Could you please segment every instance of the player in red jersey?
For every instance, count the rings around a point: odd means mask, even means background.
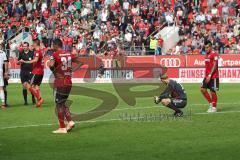
[[[205,98],[209,103],[209,108],[207,112],[209,113],[213,113],[217,111],[216,107],[217,105],[217,96],[216,91],[220,90],[219,89],[219,81],[218,62],[218,54],[212,50],[212,44],[211,42],[207,42],[207,43],[205,46],[206,51],[205,64],[205,77],[202,83],[201,90],[201,91]],[[207,90],[208,89],[209,89],[211,94],[211,97]]]
[[[41,107],[42,104],[44,100],[42,99],[40,91],[40,87],[43,77],[44,71],[43,56],[43,52],[40,48],[40,41],[37,39],[33,41],[33,48],[35,49],[34,56],[33,60],[28,61],[20,60],[19,62],[23,63],[32,64],[33,64],[32,71],[32,76],[31,81],[30,83],[26,83],[26,85],[25,87],[35,96],[37,100],[36,107]]]
[[[52,132],[55,133],[66,133],[71,130],[74,126],[75,123],[72,121],[71,114],[69,108],[70,107],[66,105],[66,102],[68,98],[71,91],[72,85],[72,70],[74,70],[72,66],[72,62],[78,63],[77,68],[81,66],[82,64],[74,55],[69,52],[63,50],[63,44],[61,40],[56,38],[53,42],[53,47],[55,51],[55,52],[51,57],[50,63],[49,66],[53,73],[55,78],[54,81],[53,87],[55,92],[55,97],[56,109],[58,116],[59,123],[60,127],[55,131]],[[64,120],[65,118],[68,122],[67,126],[65,126]]]

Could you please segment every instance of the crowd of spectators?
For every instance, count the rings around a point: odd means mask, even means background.
[[[141,55],[146,54],[148,55],[155,54],[159,55],[164,54],[204,54],[204,42],[208,40],[212,41],[216,50],[221,54],[236,53],[240,52],[239,31],[239,24],[238,17],[240,0],[0,0],[0,42],[4,42],[7,49],[13,48],[16,49],[16,42],[9,41],[19,30],[23,29],[31,34],[32,38],[41,40],[43,47],[46,48],[47,54],[52,54],[51,45],[54,38],[61,38],[64,44],[64,49],[80,55],[107,55],[128,54]],[[162,48],[165,44],[162,36],[153,36],[166,25],[170,26],[175,25],[179,27],[180,40],[176,46],[162,54]]]
[[[180,28],[179,33],[181,39],[172,52],[174,54],[205,54],[204,46],[204,42],[210,40],[214,44],[214,48],[221,54],[238,53],[240,52],[240,44],[239,37],[240,31],[239,18],[239,9],[240,1],[230,0],[205,0],[200,3],[195,3],[197,4],[194,8],[193,4],[190,8],[192,9],[189,13],[182,2],[177,3],[174,5],[178,7],[176,14],[176,21]],[[185,13],[188,13],[186,16]]]

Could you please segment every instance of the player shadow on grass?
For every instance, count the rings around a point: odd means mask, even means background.
[[[71,133],[75,133],[82,132],[84,130],[93,130],[91,129],[95,130],[98,129],[102,127],[102,128],[108,126],[113,125],[112,123],[104,122],[94,123],[88,122],[90,123],[84,123],[78,124],[78,127],[75,127],[74,130],[71,131]]]
[[[19,103],[15,104],[8,104],[8,108],[10,109],[11,108],[17,108],[21,107],[30,108],[36,108],[35,105],[35,104],[22,105],[24,104],[22,103]],[[44,104],[43,105],[44,107]]]
[[[226,107],[220,108],[218,106],[218,112],[223,112],[230,111],[234,111],[235,108],[236,110],[237,105],[236,107],[232,106],[228,106],[230,107]]]

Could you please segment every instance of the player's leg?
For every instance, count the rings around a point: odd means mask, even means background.
[[[70,108],[70,104],[66,104],[68,98],[71,91],[71,86],[67,87],[64,87],[62,91],[61,90],[62,94],[62,97],[61,97],[64,104],[64,113],[65,117],[68,122],[66,129],[67,127],[67,131],[70,131],[74,128],[75,124],[73,120],[72,119],[70,110],[69,106]]]
[[[8,106],[7,99],[8,98],[7,95],[8,97],[7,91],[7,87],[5,85],[3,88],[4,91],[5,101],[6,108]]]
[[[62,104],[56,104],[56,109],[55,109],[56,111],[59,123],[59,128],[56,130],[52,132],[57,134],[60,133],[64,133],[62,134],[67,133],[67,130],[65,126],[64,119],[64,105]]]
[[[5,104],[7,108],[8,105],[7,101],[8,99],[8,94],[7,90],[8,80],[6,79],[4,79],[4,87],[3,87],[5,99]]]
[[[208,101],[209,105],[209,109],[207,111],[208,113],[211,109],[212,111],[212,98],[206,88],[201,88],[201,91],[206,100]]]
[[[6,108],[5,97],[4,93],[3,86],[0,86],[0,97],[2,104],[1,103],[1,108],[4,109]]]
[[[52,132],[55,133],[67,133],[67,130],[65,126],[64,120],[65,114],[64,116],[65,108],[64,104],[61,100],[62,96],[63,95],[59,94],[59,89],[58,87],[55,91],[54,97],[55,97],[56,108],[55,108],[57,115],[59,123],[59,129],[58,129]]]
[[[44,101],[42,97],[41,98],[41,93],[39,85],[39,83],[36,85],[31,86],[33,87],[37,94],[37,98],[36,96],[37,100],[36,107],[41,107],[41,106]]]
[[[35,89],[35,85],[29,85],[31,86],[27,87],[30,92],[35,96],[37,100],[40,100],[41,98],[39,91]]]
[[[33,105],[36,104],[36,100],[34,95],[31,93],[32,97],[32,103]]]
[[[59,128],[65,128],[64,117],[64,105],[60,103],[61,104],[56,104],[56,107],[58,115],[59,124]]]
[[[208,112],[214,113],[215,112],[217,112],[217,105],[218,97],[216,91],[220,90],[219,89],[219,80],[220,79],[216,78],[214,79],[213,79],[210,87],[211,89],[210,88],[212,99],[212,110]]]
[[[75,124],[76,123],[72,120],[71,113],[69,108],[70,107],[65,105],[64,108],[65,106],[64,110],[65,109],[64,111],[66,120],[67,118],[68,123],[66,128],[68,132],[72,130],[74,128]]]
[[[24,105],[28,105],[27,98],[27,87],[26,89],[27,85],[27,82],[24,82],[22,88],[23,86],[22,92],[24,100]]]
[[[161,101],[162,105],[167,107],[175,111],[174,115],[179,114],[181,114],[182,116],[183,113],[180,109],[175,106],[173,102],[172,104],[172,100],[169,98],[165,98],[167,99],[162,99]]]
[[[207,84],[204,77],[201,88],[201,92],[206,100],[208,101],[209,105],[209,111],[212,107],[212,99],[210,95],[207,90],[207,89],[211,89],[209,87],[210,82],[208,83]]]
[[[37,100],[36,107],[41,107],[41,105],[42,105],[44,101],[41,95],[40,86],[42,82],[43,76],[44,75],[37,75],[36,80],[35,78],[34,86],[33,86],[36,91],[37,91],[39,98]]]
[[[32,73],[30,71],[28,74],[28,81],[29,85],[32,78]],[[33,105],[36,104],[36,100],[34,95],[31,93],[32,97],[32,103]]]
[[[28,82],[24,82],[22,92],[24,99],[24,105],[28,105],[27,96],[27,90],[29,90],[31,92],[32,98],[32,104],[36,104],[36,102],[34,94],[33,95],[34,92],[31,88],[30,90],[31,86]],[[27,89],[28,87],[29,89]]]
[[[74,128],[75,123],[72,120],[70,109],[69,110],[70,104],[66,104],[68,98],[71,91],[71,86],[68,87],[60,87],[57,89],[57,93],[56,98],[57,96],[57,101],[55,102],[61,103],[63,105],[64,109],[64,117],[67,121],[68,122],[67,124],[67,128],[66,126],[67,131],[69,131],[73,128]]]
[[[33,105],[36,104],[36,100],[34,94],[32,94],[36,91],[32,91],[31,93],[32,99],[32,103]],[[30,84],[30,86],[31,86],[31,85]],[[27,90],[27,89],[26,88],[26,90]],[[31,88],[31,90],[32,90],[32,89]],[[35,94],[36,94],[36,93],[35,92]]]
[[[28,105],[27,98],[27,90],[28,84],[26,83],[29,83],[29,78],[27,74],[25,73],[27,72],[21,71],[20,73],[20,77],[22,85],[22,93],[24,101],[24,105]]]
[[[201,88],[201,92],[210,105],[211,105],[212,100],[211,97],[206,88]]]
[[[36,107],[40,107],[42,104],[44,100],[42,99],[39,87],[42,81],[43,76],[41,75],[33,75],[32,79],[31,80],[31,84],[28,88],[31,93],[35,96],[37,100]]]
[[[39,95],[38,92],[34,89],[30,83],[26,82],[24,85],[23,90],[23,94],[25,102],[27,102],[27,91],[26,93],[27,90],[31,93],[32,97],[32,103],[35,104],[36,104],[35,96],[37,100],[38,97],[39,99]]]
[[[179,99],[171,98],[171,106],[173,106],[179,109],[179,110],[183,108],[187,105],[187,100]],[[176,112],[175,111],[174,116],[179,117],[181,117],[183,114],[182,110],[181,112]]]
[[[217,101],[218,99],[216,91],[211,91],[212,101],[212,110],[208,112],[214,113],[212,112],[217,112]]]
[[[4,83],[3,76],[0,76],[0,97],[2,104],[1,103],[1,108],[4,109],[6,108],[5,97],[3,87],[4,87]],[[3,75],[2,71],[1,73],[0,71],[0,75]]]
[[[31,77],[30,84],[29,82],[25,83],[25,88],[33,95],[34,95],[38,100],[39,96],[37,92],[33,87],[33,86],[35,79],[36,75],[34,75]]]
[[[41,94],[39,86],[35,83],[32,85],[32,87],[37,93],[39,98],[37,99],[38,101],[41,97]]]
[[[1,85],[0,88],[0,96],[2,104],[1,103],[1,108],[4,109],[6,108],[5,98],[4,93],[3,87]]]

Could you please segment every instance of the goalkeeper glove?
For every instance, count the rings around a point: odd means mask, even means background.
[[[154,103],[157,104],[162,100],[157,96],[154,96]]]

